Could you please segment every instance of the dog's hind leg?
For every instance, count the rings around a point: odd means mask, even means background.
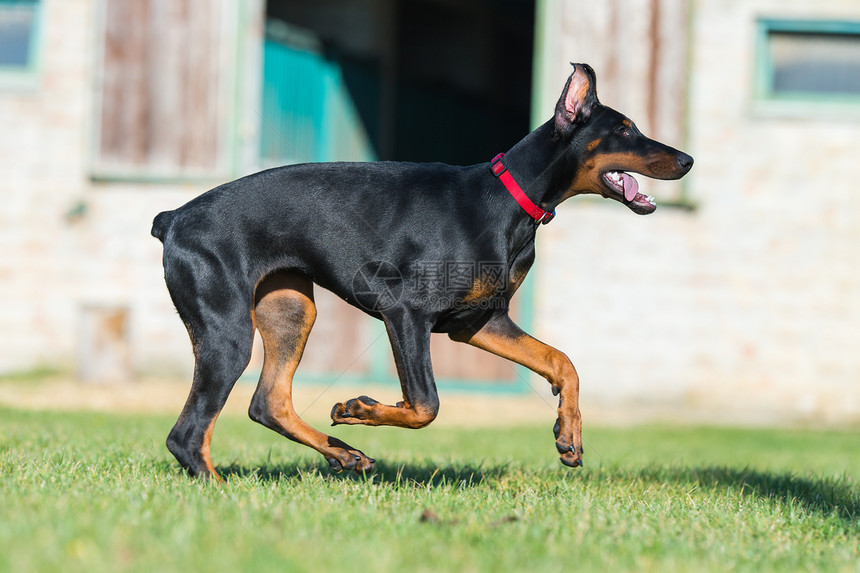
[[[264,351],[264,361],[260,379],[249,409],[249,414],[252,419],[294,441],[308,446],[322,453],[334,471],[354,470],[357,474],[373,470],[374,460],[341,441],[317,431],[306,424],[294,410],[291,394],[292,379],[300,361],[308,337],[316,317],[312,281],[304,275],[288,273],[277,273],[266,278],[257,288],[254,311],[255,323],[263,341]]]
[[[221,316],[208,311],[205,326],[189,326],[195,357],[194,377],[191,389],[185,405],[167,440],[167,447],[185,469],[193,476],[220,479],[211,460],[210,443],[215,422],[235,383],[249,362],[253,340],[253,326],[249,311],[242,312],[234,307],[233,316]]]
[[[430,325],[425,323],[421,315],[403,308],[395,308],[387,310],[383,318],[388,333],[403,394],[404,400],[393,406],[382,404],[364,395],[335,405],[330,414],[334,424],[361,424],[374,426],[385,425],[416,429],[428,426],[436,417],[440,407],[430,358]]]

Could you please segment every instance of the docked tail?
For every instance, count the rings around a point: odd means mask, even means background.
[[[173,218],[173,211],[166,211],[160,213],[155,217],[151,231],[152,236],[158,239],[163,243],[165,234],[169,228]]]

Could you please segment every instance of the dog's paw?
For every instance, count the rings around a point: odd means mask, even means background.
[[[561,463],[569,467],[579,467],[583,466],[582,459],[583,450],[582,446],[570,445],[561,440],[555,442],[557,450],[560,454],[560,459]]]
[[[339,450],[335,456],[326,456],[325,458],[334,472],[339,473],[345,470],[349,471],[353,471],[359,475],[372,472],[373,471],[376,460],[367,456],[360,451],[356,450]]]
[[[345,470],[349,471],[353,471],[359,475],[372,472],[376,460],[366,455],[361,450],[338,448],[332,452],[330,456],[325,456],[325,459],[333,471],[339,473]]]
[[[351,399],[344,403],[338,403],[333,406],[330,416],[332,420],[332,425],[343,424],[359,424],[364,423],[373,407],[379,403],[377,401],[366,396],[361,396],[357,398]]]
[[[561,454],[560,459],[561,463],[569,467],[578,467],[582,466],[582,461],[583,449],[581,444],[576,444],[568,438],[561,437],[562,433],[561,428],[561,420],[557,419],[553,428],[553,433],[556,440],[555,444],[557,451]]]

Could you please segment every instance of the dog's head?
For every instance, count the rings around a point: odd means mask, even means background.
[[[648,214],[657,209],[653,199],[640,193],[637,181],[629,172],[638,173],[651,178],[669,180],[682,178],[693,166],[693,158],[687,154],[644,136],[630,119],[599,102],[596,91],[596,76],[591,67],[585,64],[572,64],[574,68],[557,103],[554,118],[553,136],[563,144],[571,164],[576,166],[575,173],[563,198],[586,193],[597,194],[622,202],[637,214]]]

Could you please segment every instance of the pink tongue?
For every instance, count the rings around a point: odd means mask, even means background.
[[[626,173],[621,173],[622,183],[624,190],[624,194],[626,201],[632,201],[636,196],[639,188],[638,183],[636,179]]]

